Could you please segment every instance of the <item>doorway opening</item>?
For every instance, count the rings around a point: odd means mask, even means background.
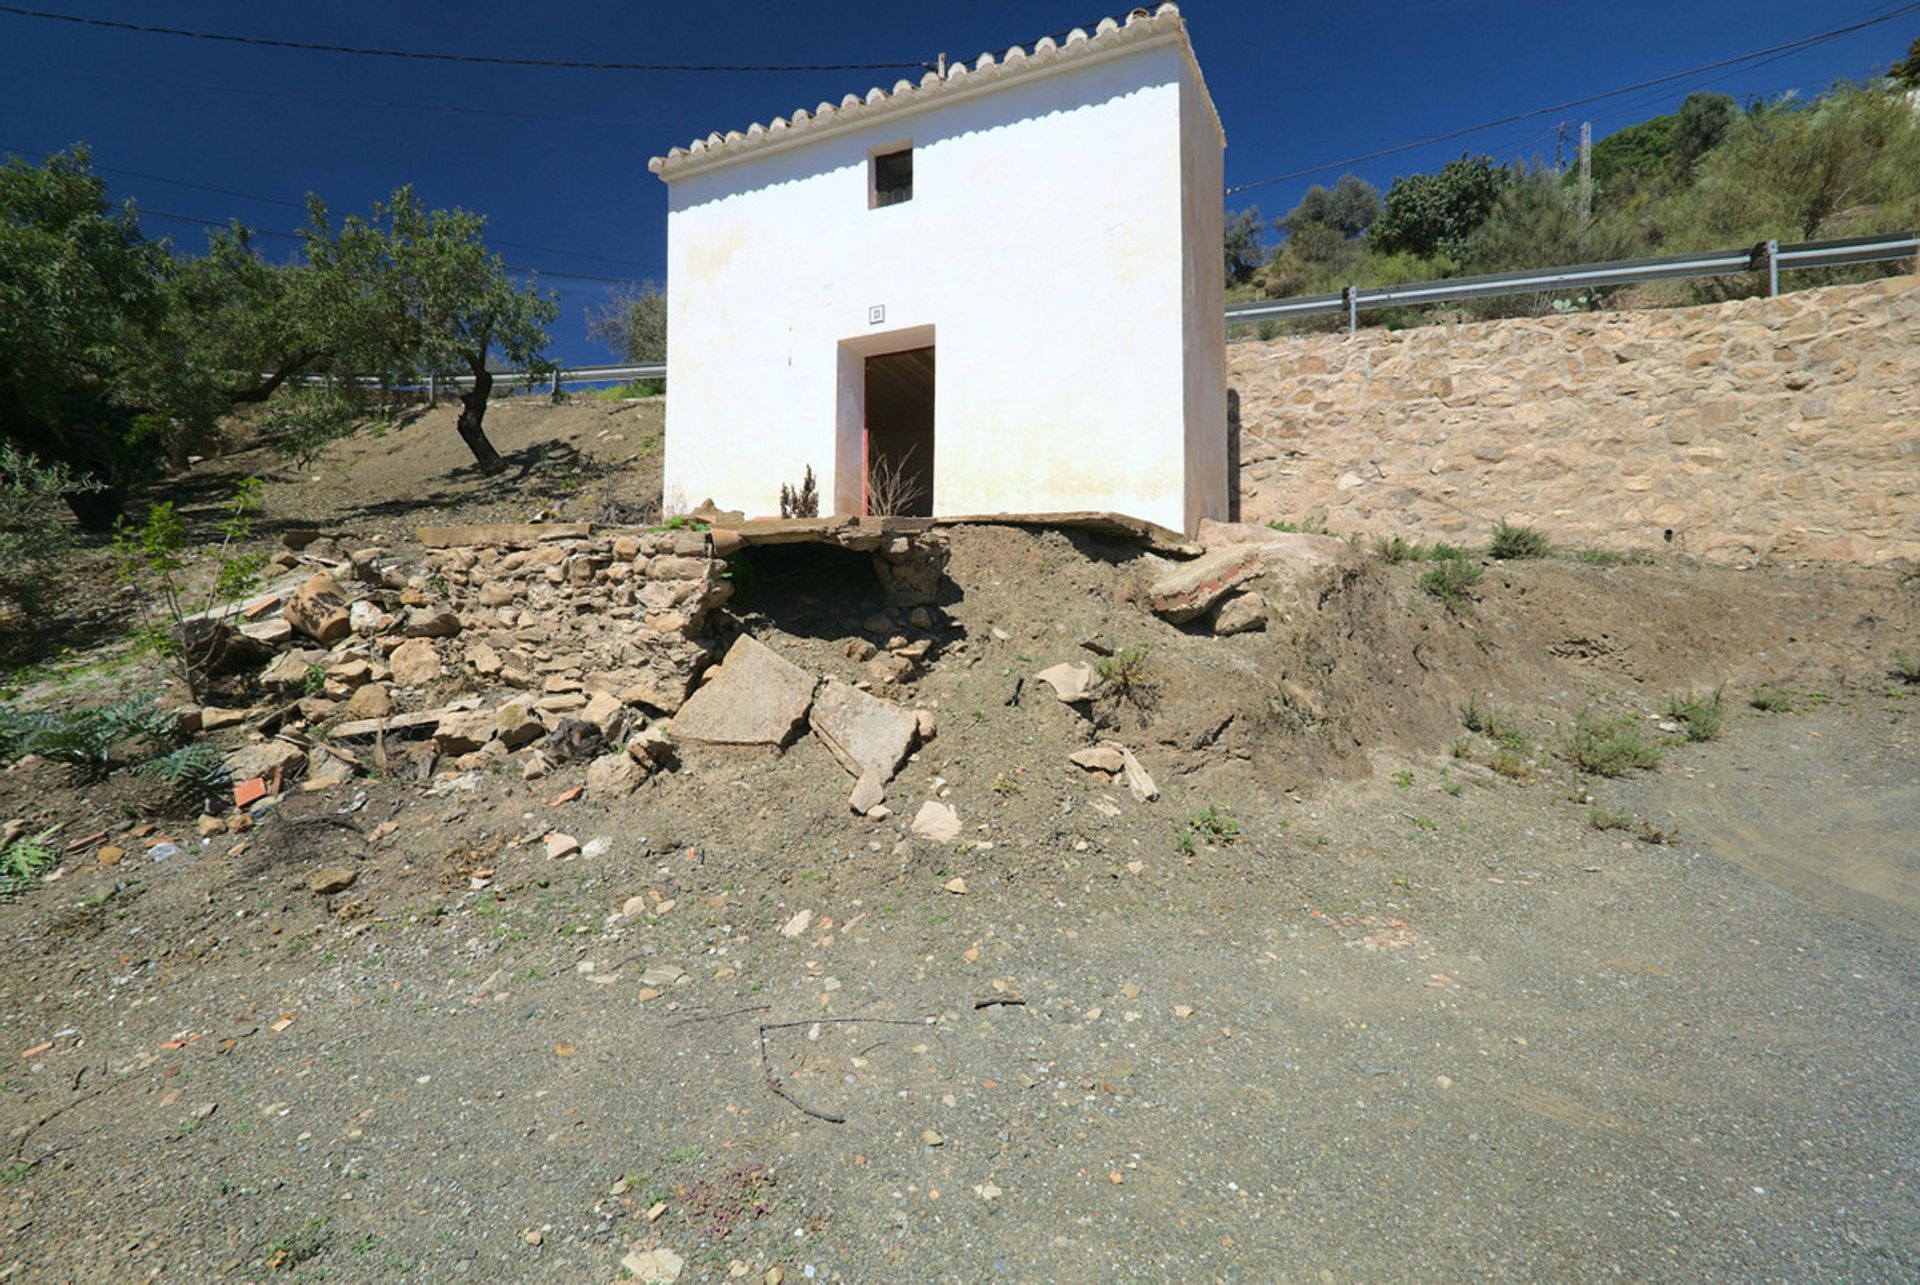
[[[932,517],[934,496],[935,348],[931,346],[871,356],[865,358],[865,412],[863,513],[872,516]]]

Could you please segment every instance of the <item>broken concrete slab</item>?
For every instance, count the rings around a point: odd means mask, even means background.
[[[960,834],[961,824],[956,812],[950,805],[930,800],[920,806],[911,824],[912,833],[918,837],[935,842],[951,842]]]
[[[1125,768],[1125,756],[1112,745],[1103,744],[1075,751],[1068,757],[1072,763],[1088,771],[1098,771],[1118,776]]]
[[[835,679],[824,682],[813,702],[809,716],[811,729],[849,773],[860,779],[874,777],[882,788],[910,754],[918,732],[918,722],[913,712]],[[876,797],[867,806],[882,801]]]
[[[1155,613],[1174,623],[1182,623],[1199,617],[1230,591],[1260,573],[1266,561],[1261,545],[1241,544],[1223,546],[1209,551],[1198,559],[1175,567],[1155,580],[1148,590],[1149,607]]]
[[[1120,753],[1123,763],[1123,774],[1130,793],[1141,802],[1153,801],[1160,794],[1156,783],[1135,755],[1128,749],[1113,743],[1106,743]]]
[[[745,634],[737,639],[709,680],[688,698],[673,718],[673,733],[677,740],[726,745],[785,745],[806,717],[813,700],[816,678]]]
[[[1266,600],[1258,591],[1246,590],[1229,595],[1219,602],[1212,613],[1212,631],[1219,636],[1228,636],[1265,629],[1269,616]]]
[[[1094,669],[1087,665],[1062,662],[1038,673],[1035,678],[1052,686],[1057,698],[1064,703],[1075,704],[1091,701],[1097,692],[1098,682]]]

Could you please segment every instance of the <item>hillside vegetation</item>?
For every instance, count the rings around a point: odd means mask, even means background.
[[[1230,215],[1226,263],[1235,298],[1282,297],[1464,275],[1748,245],[1774,238],[1788,242],[1898,231],[1920,226],[1920,119],[1911,66],[1903,64],[1886,80],[1839,83],[1815,98],[1788,95],[1739,107],[1726,95],[1695,92],[1675,111],[1617,131],[1592,146],[1590,212],[1583,218],[1578,170],[1540,163],[1499,165],[1488,155],[1465,154],[1436,171],[1398,177],[1384,193],[1350,173],[1330,187],[1317,185],[1273,225],[1283,239],[1270,251],[1260,244],[1262,218],[1256,206]],[[1754,292],[1761,283],[1743,279],[1717,279],[1637,289],[1647,302],[1698,302]],[[1477,301],[1466,310],[1481,317],[1545,310],[1555,301],[1535,296]],[[1832,271],[1796,275],[1795,284],[1828,284],[1840,278]],[[1404,310],[1370,317],[1395,326],[1415,319]],[[1557,306],[1597,305],[1601,292],[1586,292]],[[1849,270],[1854,277],[1874,274],[1872,267]]]

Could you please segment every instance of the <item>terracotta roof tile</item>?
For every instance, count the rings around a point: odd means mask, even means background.
[[[970,65],[960,60],[947,65],[945,75],[930,70],[916,83],[902,78],[889,91],[875,86],[863,97],[849,93],[837,104],[822,101],[811,113],[802,108],[763,125],[756,122],[743,131],[714,132],[650,160],[648,168],[667,182],[690,171],[707,169],[753,151],[803,135],[824,134],[859,125],[972,88],[1009,79],[1110,50],[1169,35],[1177,36],[1190,62],[1192,56],[1178,8],[1174,3],[1161,3],[1155,10],[1135,9],[1122,20],[1103,18],[1092,32],[1075,27],[1061,42],[1044,36],[1030,50],[1016,45],[998,57],[984,52]]]

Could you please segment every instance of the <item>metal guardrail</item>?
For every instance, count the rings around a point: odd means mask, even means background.
[[[1229,324],[1346,313],[1350,330],[1357,329],[1359,311],[1385,307],[1430,304],[1480,298],[1766,271],[1771,296],[1779,293],[1779,272],[1783,269],[1840,266],[1913,257],[1920,252],[1920,232],[1895,235],[1782,245],[1772,240],[1748,249],[1666,256],[1465,277],[1385,287],[1347,287],[1340,292],[1229,305],[1225,313]]]
[[[1771,240],[1747,249],[1623,260],[1528,271],[1460,277],[1385,287],[1347,287],[1340,292],[1234,304],[1225,309],[1228,324],[1346,313],[1350,331],[1357,329],[1359,312],[1382,307],[1420,305],[1490,297],[1764,271],[1768,274],[1769,295],[1778,295],[1780,270],[1851,265],[1915,257],[1920,251],[1920,231],[1893,235],[1781,245]],[[559,367],[548,377],[553,393],[568,385],[667,379],[666,363]],[[475,379],[470,375],[390,388],[425,391],[432,400],[444,389],[471,388]],[[526,371],[495,371],[496,381],[526,380]],[[355,381],[364,386],[378,386],[379,380],[366,376]]]

